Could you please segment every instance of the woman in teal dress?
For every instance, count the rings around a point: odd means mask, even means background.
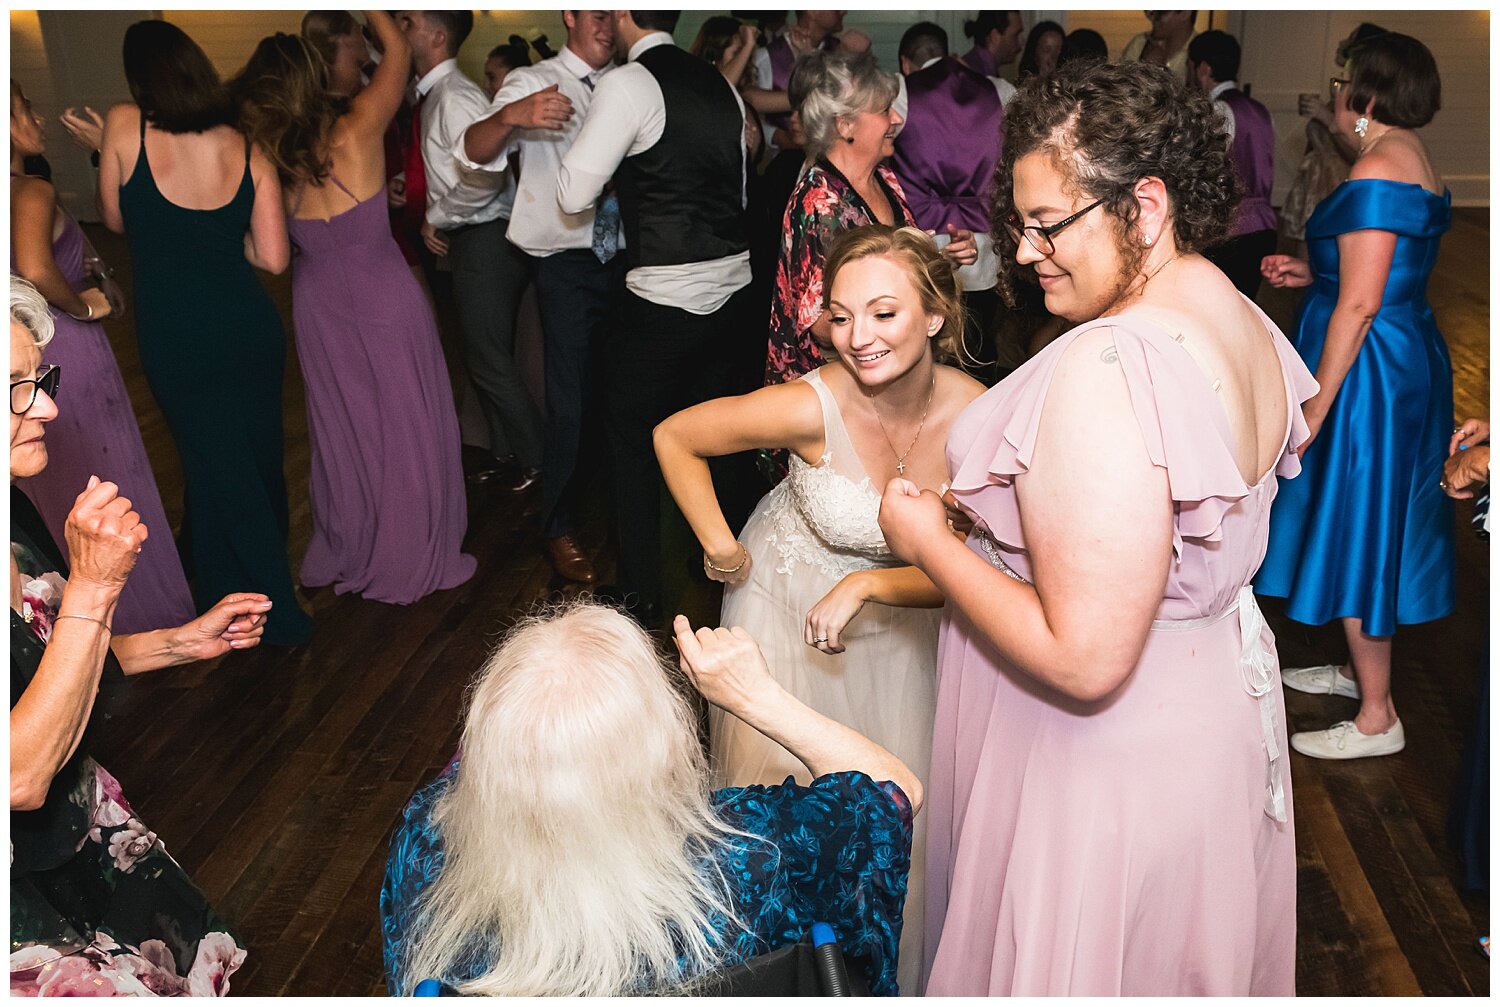
[[[265,156],[236,130],[230,98],[205,54],[184,32],[165,21],[143,21],[130,26],[124,38],[124,70],[135,104],[112,108],[106,121],[99,177],[100,210],[107,227],[127,235],[134,274],[134,295],[143,370],[176,442],[185,481],[185,516],[179,545],[200,612],[227,592],[264,592],[276,605],[265,634],[266,643],[294,646],[310,639],[313,623],[297,602],[287,558],[289,515],[283,464],[282,389],[285,349],[281,319],[256,276],[255,267],[278,274],[288,266],[290,251],[276,172]]]
[[[1449,615],[1455,608],[1454,514],[1438,480],[1454,423],[1450,356],[1426,298],[1426,285],[1451,218],[1451,196],[1443,187],[1415,130],[1429,122],[1439,107],[1440,81],[1431,53],[1415,38],[1387,32],[1352,47],[1345,80],[1334,80],[1335,127],[1356,141],[1361,151],[1348,180],[1318,205],[1305,227],[1312,262],[1279,255],[1265,258],[1261,271],[1274,286],[1310,286],[1296,337],[1297,348],[1318,379],[1320,390],[1303,408],[1313,439],[1305,449],[1301,475],[1282,486],[1271,516],[1270,544],[1255,588],[1262,594],[1288,598],[1287,615],[1310,626],[1341,618],[1351,653],[1348,664],[1282,669],[1283,684],[1300,691],[1359,699],[1356,718],[1290,738],[1292,747],[1310,757],[1338,759],[1391,754],[1404,748],[1404,733],[1390,695],[1392,637],[1399,624],[1421,623]]]

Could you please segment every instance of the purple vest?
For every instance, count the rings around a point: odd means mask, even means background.
[[[758,86],[783,91],[787,89],[797,58],[786,36],[780,35],[767,45],[767,51],[770,61],[772,78],[770,83],[758,82]],[[785,129],[790,125],[790,113],[766,114],[765,119],[775,127]],[[827,36],[819,47],[825,51],[830,51],[838,46],[838,39],[833,36]]]
[[[1277,228],[1277,216],[1271,204],[1274,171],[1275,137],[1271,116],[1266,107],[1234,87],[1221,93],[1219,99],[1227,104],[1234,118],[1235,134],[1230,155],[1243,187],[1243,197],[1230,237]]]
[[[970,51],[962,57],[962,61],[971,69],[987,76],[995,77],[999,76],[999,69],[992,54],[982,46],[976,44]]]
[[[989,196],[1000,147],[1004,111],[992,80],[950,57],[907,77],[908,111],[906,124],[896,138],[893,164],[918,227],[938,231],[950,222],[959,227],[985,232],[989,230]]]

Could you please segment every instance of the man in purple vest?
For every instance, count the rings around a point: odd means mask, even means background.
[[[831,51],[839,46],[837,33],[842,31],[844,11],[799,10],[794,24],[756,53],[756,87],[784,96],[795,64],[800,57],[815,51]],[[764,114],[767,144],[785,150],[794,146],[790,130],[790,112],[771,111],[767,102],[751,100]]]
[[[1236,82],[1242,53],[1238,42],[1225,32],[1213,30],[1197,35],[1188,46],[1187,73],[1188,86],[1207,90],[1224,120],[1230,139],[1232,160],[1242,186],[1242,200],[1228,240],[1204,252],[1246,296],[1254,298],[1261,282],[1260,265],[1262,258],[1277,251],[1277,216],[1271,204],[1275,151],[1275,135],[1269,110],[1240,90]]]
[[[893,106],[906,123],[896,138],[892,162],[918,226],[936,233],[940,242],[948,238],[948,227],[975,232],[978,261],[958,271],[966,308],[965,342],[970,352],[981,361],[994,361],[993,323],[999,302],[995,290],[998,269],[990,237],[989,193],[1000,148],[1004,112],[998,79],[976,71],[948,53],[948,36],[940,26],[926,21],[906,30],[899,47],[903,83]],[[991,384],[995,376],[987,366],[977,376]]]

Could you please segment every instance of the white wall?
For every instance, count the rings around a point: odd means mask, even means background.
[[[1238,36],[1245,50],[1241,78],[1273,113],[1279,137],[1275,199],[1281,199],[1303,152],[1305,123],[1295,112],[1298,92],[1326,92],[1335,46],[1359,21],[1368,20],[1421,39],[1434,52],[1443,80],[1443,110],[1423,132],[1437,165],[1446,178],[1459,205],[1489,205],[1489,11],[1218,11],[1200,11],[1199,27],[1220,27]],[[74,213],[92,219],[92,175],[54,119],[62,107],[86,103],[100,109],[129,98],[120,69],[120,41],[126,25],[145,16],[161,16],[181,26],[201,44],[224,76],[238,71],[260,38],[276,31],[297,32],[303,11],[11,11],[11,70],[48,121],[47,135],[60,192]],[[477,79],[486,52],[514,32],[530,39],[545,33],[555,49],[563,44],[566,35],[557,10],[476,11],[475,29],[460,55],[461,67]],[[866,30],[883,65],[894,69],[900,34],[913,22],[930,19],[946,29],[955,52],[968,50],[961,26],[972,11],[848,11],[844,24]],[[1130,36],[1148,26],[1140,11],[1023,11],[1027,24],[1044,17],[1061,21],[1069,30],[1086,26],[1101,32],[1116,55]],[[685,11],[675,34],[680,44],[689,45],[704,19],[721,11]]]

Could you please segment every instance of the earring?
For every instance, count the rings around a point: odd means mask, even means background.
[[[1353,125],[1354,132],[1361,138],[1366,137],[1370,123],[1369,119],[1364,116],[1359,116]]]
[[[1149,235],[1144,237],[1144,245],[1148,247],[1152,245],[1153,241],[1153,237]]]
[[[846,143],[851,144],[855,142],[855,138],[852,136],[845,136],[843,138]],[[1363,133],[1360,134],[1363,135]]]

